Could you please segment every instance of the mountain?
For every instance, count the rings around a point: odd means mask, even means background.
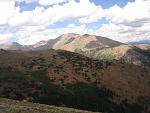
[[[71,51],[73,52],[83,50],[81,51],[86,50],[93,49],[99,47],[103,48],[108,47],[113,47],[117,46],[121,44],[120,42],[114,41],[110,39],[103,37],[92,35],[84,34],[86,35],[82,35],[70,33],[68,34],[61,35],[60,37],[59,37],[53,40],[49,40],[46,44],[40,47],[38,47],[38,50],[45,50],[51,48],[55,49],[59,49]]]
[[[101,60],[119,60],[119,61],[133,64],[137,65],[150,66],[150,46],[146,45],[138,45],[134,46],[130,45],[121,45],[119,46],[110,48],[98,49],[100,48],[89,50],[90,51],[80,52],[80,53],[85,55],[86,56],[96,59]]]
[[[9,49],[7,50],[12,50],[20,48],[22,48],[22,45],[19,44],[15,42],[11,42],[13,43],[0,43],[0,48],[3,49],[7,49],[5,50]]]
[[[61,36],[59,41],[53,46],[53,49],[59,49],[66,50],[74,52],[80,50],[78,51],[82,50],[83,51],[93,49],[99,47],[99,48],[102,47],[100,48],[110,47],[114,47],[120,45],[121,43],[114,41],[110,39],[98,36],[90,35],[86,34],[84,35],[70,34],[66,34]]]
[[[139,44],[146,44],[150,45],[150,40],[142,40],[142,41],[130,42],[127,43],[130,44],[134,44],[132,45]]]
[[[65,50],[78,53],[83,54],[89,57],[99,59],[105,59],[118,60],[122,62],[132,63],[133,64],[137,65],[150,66],[150,51],[148,50],[143,50],[150,47],[148,46],[150,45],[142,44],[130,45],[121,43],[107,38],[93,35],[89,35],[87,34],[83,35],[68,33],[70,34],[65,34],[53,40],[50,40],[46,43],[41,46],[39,46],[36,48],[34,49],[39,50],[45,50],[51,48],[58,50],[58,49]],[[143,42],[147,42],[149,41],[145,41]]]
[[[37,43],[32,45],[33,48],[37,48],[46,44],[47,44],[47,41],[41,41]]]
[[[8,99],[0,98],[0,106],[1,108],[0,112],[3,113],[19,113],[17,112],[22,113],[95,113],[97,112],[85,111],[74,109],[62,107],[51,106],[40,104],[27,102],[19,101]]]
[[[0,43],[0,49],[11,50],[23,50],[24,51],[33,50],[33,47],[31,46],[27,46],[19,45],[21,44],[14,42],[10,42],[12,43]]]
[[[55,44],[59,41],[61,37],[59,37],[55,39],[51,39],[45,42],[43,42],[45,43],[40,46],[36,47],[34,47],[34,50],[37,50],[35,51],[40,50],[45,50],[52,49]],[[38,43],[37,43],[33,45],[38,45]]]
[[[150,67],[142,67],[130,64],[115,61],[117,62],[95,60],[91,59],[80,54],[62,50],[57,50],[49,49],[51,50],[35,51],[31,51],[27,52],[23,51],[14,51],[0,50],[0,97],[33,102],[44,104],[62,106],[86,110],[103,112],[112,113],[148,113],[149,111],[148,107],[150,98],[150,92],[149,88],[150,80]]]
[[[27,46],[24,46],[17,43],[12,43],[0,44],[0,48],[2,49],[11,50],[21,50],[25,51],[36,50],[45,50],[53,48],[54,49],[59,49],[66,50],[74,52],[74,51],[83,50],[81,51],[86,50],[93,49],[99,47],[99,48],[112,47],[119,46],[121,43],[107,38],[98,36],[85,34],[86,35],[82,35],[70,33],[69,34],[65,34],[55,39],[51,39],[47,41],[41,41],[35,44]]]

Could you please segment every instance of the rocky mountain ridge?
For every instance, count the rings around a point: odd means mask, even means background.
[[[87,50],[92,48],[101,47],[113,47],[117,46],[121,44],[120,42],[114,41],[110,39],[103,37],[92,35],[84,34],[86,35],[82,35],[70,33],[69,34],[65,34],[55,39],[51,39],[47,41],[41,41],[35,44],[31,45],[27,45],[25,46],[15,42],[13,43],[1,43],[0,46],[1,49],[12,50],[21,50],[25,51],[36,50],[40,50],[55,49],[61,49],[71,51],[75,51],[80,49],[84,50],[83,49]]]

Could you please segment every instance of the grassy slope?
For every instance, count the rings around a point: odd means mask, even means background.
[[[93,113],[95,112],[85,111],[79,110],[68,108],[62,107],[50,106],[41,104],[26,102],[19,101],[13,100],[8,99],[0,98],[0,113]]]

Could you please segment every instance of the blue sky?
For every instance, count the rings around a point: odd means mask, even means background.
[[[121,7],[123,7],[129,2],[133,2],[136,0],[89,0],[92,2],[96,5],[99,5],[103,7],[103,8],[107,8],[111,7],[115,5],[117,5]],[[16,6],[20,6],[20,7],[22,11],[27,10],[32,10],[37,6],[41,6],[37,3],[39,2],[35,2],[27,3],[24,1],[20,3],[16,3]],[[81,0],[76,0],[78,2]],[[46,9],[46,6],[45,7]]]
[[[103,8],[108,8],[112,6],[117,5],[121,7],[123,7],[129,2],[133,2],[136,0],[90,0],[93,2],[97,5],[101,5]]]
[[[150,0],[2,0],[0,3],[0,42],[10,42],[15,41],[19,43],[24,45],[33,44],[42,40],[46,40],[55,38],[62,34],[67,33],[87,34],[91,34],[103,36],[119,41],[124,42],[128,42],[146,40],[150,40],[150,30],[149,32],[150,26]]]

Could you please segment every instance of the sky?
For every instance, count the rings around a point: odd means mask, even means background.
[[[11,42],[17,42],[23,45],[29,45],[34,44],[42,40],[46,40],[53,39],[63,34],[69,33],[84,34],[88,34],[101,36],[105,37],[122,42],[133,42],[146,40],[150,40],[150,0],[0,0],[0,43]]]

